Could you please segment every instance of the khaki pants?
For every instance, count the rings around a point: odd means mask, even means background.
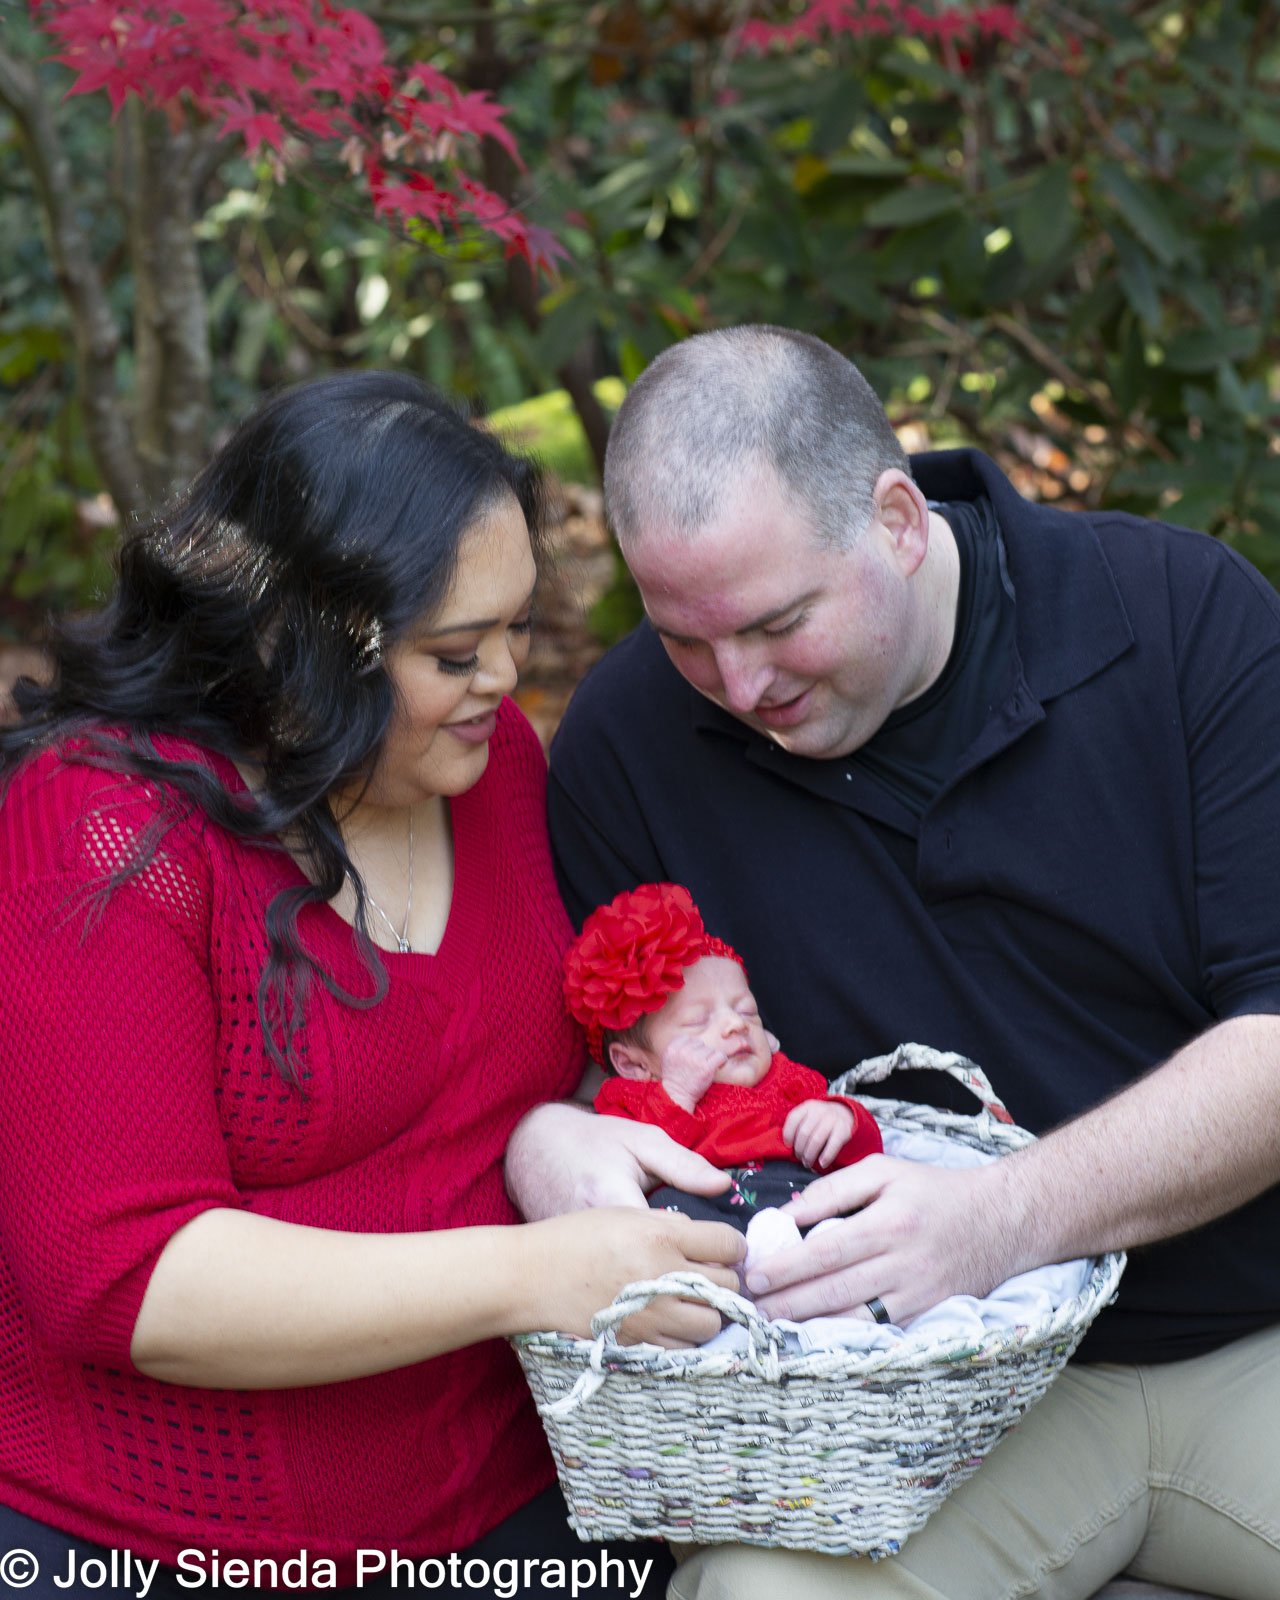
[[[1192,1361],[1149,1366],[1070,1366],[1046,1396],[896,1556],[881,1562],[734,1546],[689,1548],[668,1590],[668,1600],[1019,1600],[1085,1600],[1118,1573],[1235,1600],[1280,1600],[1280,1331],[1279,1326]]]

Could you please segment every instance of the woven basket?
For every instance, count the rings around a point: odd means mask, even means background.
[[[782,1352],[782,1334],[745,1299],[691,1273],[630,1285],[593,1319],[594,1342],[549,1332],[524,1335],[514,1341],[554,1453],[572,1524],[582,1539],[668,1538],[702,1544],[739,1543],[881,1557],[895,1553],[1052,1383],[1100,1309],[1114,1298],[1125,1257],[1113,1254],[1096,1261],[1084,1292],[1035,1325],[994,1331],[978,1344],[902,1342],[891,1350]],[[940,1135],[1001,1156],[1032,1141],[1033,1135],[1014,1125],[981,1071],[966,1059],[910,1044],[857,1066],[831,1087],[847,1094],[900,1068],[933,1068],[957,1078],[977,1094],[985,1108],[973,1118],[902,1101],[862,1098],[882,1126]],[[623,1318],[663,1292],[705,1301],[748,1330],[746,1352],[666,1351],[651,1345],[621,1346],[614,1331]]]

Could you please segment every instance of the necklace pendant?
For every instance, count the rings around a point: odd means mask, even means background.
[[[404,934],[397,934],[398,954],[412,953],[412,948],[409,940]]]

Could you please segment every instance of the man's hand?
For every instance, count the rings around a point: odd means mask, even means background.
[[[676,1036],[668,1045],[662,1055],[660,1066],[662,1087],[670,1099],[691,1114],[715,1080],[718,1072],[727,1060],[725,1053],[709,1044],[701,1037]]]
[[[792,1108],[783,1125],[782,1135],[799,1161],[812,1170],[829,1168],[854,1132],[854,1115],[850,1108],[838,1101],[815,1097]]]
[[[853,1212],[841,1225],[824,1230],[747,1275],[747,1286],[766,1315],[797,1320],[820,1315],[861,1314],[873,1296],[882,1299],[895,1323],[901,1324],[952,1294],[986,1295],[995,1285],[1037,1263],[1027,1258],[1008,1221],[1002,1193],[1004,1161],[974,1169],[950,1170],[877,1155],[814,1182],[783,1209],[803,1228],[825,1218]]]
[[[646,1207],[646,1192],[662,1183],[705,1196],[720,1193],[730,1186],[728,1174],[675,1142],[659,1128],[613,1116],[599,1116],[568,1103],[559,1102],[536,1107],[518,1125],[507,1148],[506,1165],[507,1191],[526,1219],[537,1220],[598,1206]]]

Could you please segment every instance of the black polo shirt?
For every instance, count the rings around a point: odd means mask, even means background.
[[[766,1020],[791,1056],[832,1076],[907,1039],[962,1052],[982,1064],[1018,1122],[1041,1132],[1117,1090],[1218,1020],[1247,1012],[1280,1012],[1280,598],[1239,555],[1206,536],[1121,515],[1063,512],[1026,503],[985,456],[961,450],[916,458],[919,485],[932,500],[992,500],[1017,616],[1008,690],[918,820],[852,761],[795,758],[703,699],[676,672],[647,625],[609,652],[576,693],[551,752],[550,821],[564,891],[576,919],[626,886],[662,879],[688,884],[711,930],[742,951]],[[1099,1319],[1084,1346],[1090,1359],[1180,1359],[1280,1319],[1280,1189],[1276,1189],[1197,1233],[1134,1253],[1118,1305]],[[933,1077],[887,1085],[885,1092],[968,1108]]]

